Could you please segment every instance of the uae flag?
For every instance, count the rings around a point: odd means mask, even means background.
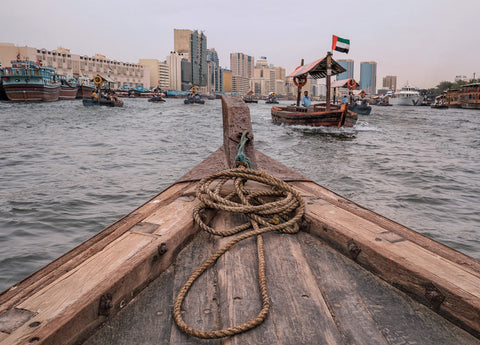
[[[350,40],[346,39],[333,35],[332,46],[332,50],[334,50],[348,54],[350,44]]]

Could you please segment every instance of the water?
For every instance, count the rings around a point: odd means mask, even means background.
[[[29,104],[0,102],[0,291],[19,281],[87,239],[157,194],[222,145],[221,104],[219,100],[209,101],[204,105],[184,105],[181,100],[168,99],[165,104],[153,104],[144,99],[126,99],[124,108],[84,107],[79,100]],[[374,107],[370,116],[360,116],[356,127],[348,129],[326,129],[272,125],[269,104],[250,104],[256,148],[335,192],[381,214],[475,258],[480,260],[480,111],[452,109],[447,110],[424,107]]]

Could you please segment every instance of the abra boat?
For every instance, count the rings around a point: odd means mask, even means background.
[[[122,100],[120,100],[116,94],[110,87],[113,81],[104,76],[97,75],[92,79],[95,85],[95,89],[93,93],[91,98],[84,98],[82,101],[84,106],[98,106],[119,107],[123,107],[124,103]]]
[[[243,101],[246,103],[258,103],[258,100],[253,98],[254,91],[250,91],[243,97]]]
[[[422,97],[418,91],[413,87],[406,85],[401,90],[394,93],[390,96],[389,101],[391,105],[414,106],[421,105]]]
[[[17,60],[11,62],[12,66],[4,68],[2,76],[3,86],[8,99],[12,101],[55,101],[59,99],[61,84],[55,72],[55,68],[46,66],[42,66],[38,63],[30,61],[23,61]]]
[[[198,87],[194,86],[193,86],[189,93],[187,95],[186,99],[184,100],[184,104],[204,104],[205,102],[206,101],[202,99],[198,92]]]
[[[79,84],[76,98],[78,99],[91,98],[93,92],[95,88],[95,86],[93,82],[90,78],[86,77],[80,77],[78,78]]]
[[[274,344],[419,344],[426,345],[449,344],[480,345],[480,262],[362,207],[330,191],[255,149],[248,107],[239,96],[222,96],[224,145],[172,185],[140,207],[55,261],[0,294],[0,344],[186,344],[222,343],[267,345]]]
[[[280,124],[297,125],[339,127],[352,127],[356,122],[358,117],[357,114],[349,110],[347,104],[339,105],[331,104],[330,99],[330,77],[346,70],[332,58],[332,53],[328,52],[326,57],[318,60],[308,65],[303,65],[303,58],[301,65],[287,77],[293,77],[294,82],[298,89],[296,105],[281,107],[273,106],[271,110],[272,122]],[[308,74],[315,79],[322,78],[326,78],[327,82],[327,90],[326,103],[322,104],[320,103],[307,107],[300,106],[301,89],[306,83]]]
[[[59,96],[59,100],[72,100],[76,99],[78,90],[79,88],[79,82],[73,76],[61,75],[59,77],[61,84],[60,92]]]

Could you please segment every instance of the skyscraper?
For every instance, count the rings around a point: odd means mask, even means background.
[[[254,65],[254,57],[247,55],[243,53],[230,53],[230,67],[232,71],[233,75],[242,76],[242,77],[251,78],[253,77]]]
[[[360,88],[364,90],[369,94],[376,94],[376,82],[377,66],[377,62],[361,62],[360,67]]]
[[[223,73],[221,72],[221,68],[219,64],[219,60],[218,55],[215,49],[212,48],[207,50],[207,67],[208,73],[207,84],[207,88],[209,92],[219,92],[223,91]]]
[[[341,73],[336,76],[336,80],[343,80],[347,79],[354,78],[354,60],[348,59],[343,59],[341,60],[336,60],[342,67],[346,69],[346,71]]]
[[[190,63],[182,63],[182,66],[186,68],[190,68],[190,71],[182,71],[182,75],[187,76],[191,75],[191,81],[183,80],[182,79],[183,89],[189,84],[202,87],[206,88],[207,84],[207,39],[203,32],[194,31],[186,29],[174,29],[174,47],[176,52],[188,54],[188,59]]]

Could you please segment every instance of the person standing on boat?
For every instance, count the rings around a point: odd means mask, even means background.
[[[349,103],[349,99],[346,95],[343,97],[342,104],[347,103]]]
[[[308,91],[306,91],[305,90],[304,95],[301,100],[301,105],[302,105],[308,108],[311,104],[311,100],[309,96],[308,95]]]

